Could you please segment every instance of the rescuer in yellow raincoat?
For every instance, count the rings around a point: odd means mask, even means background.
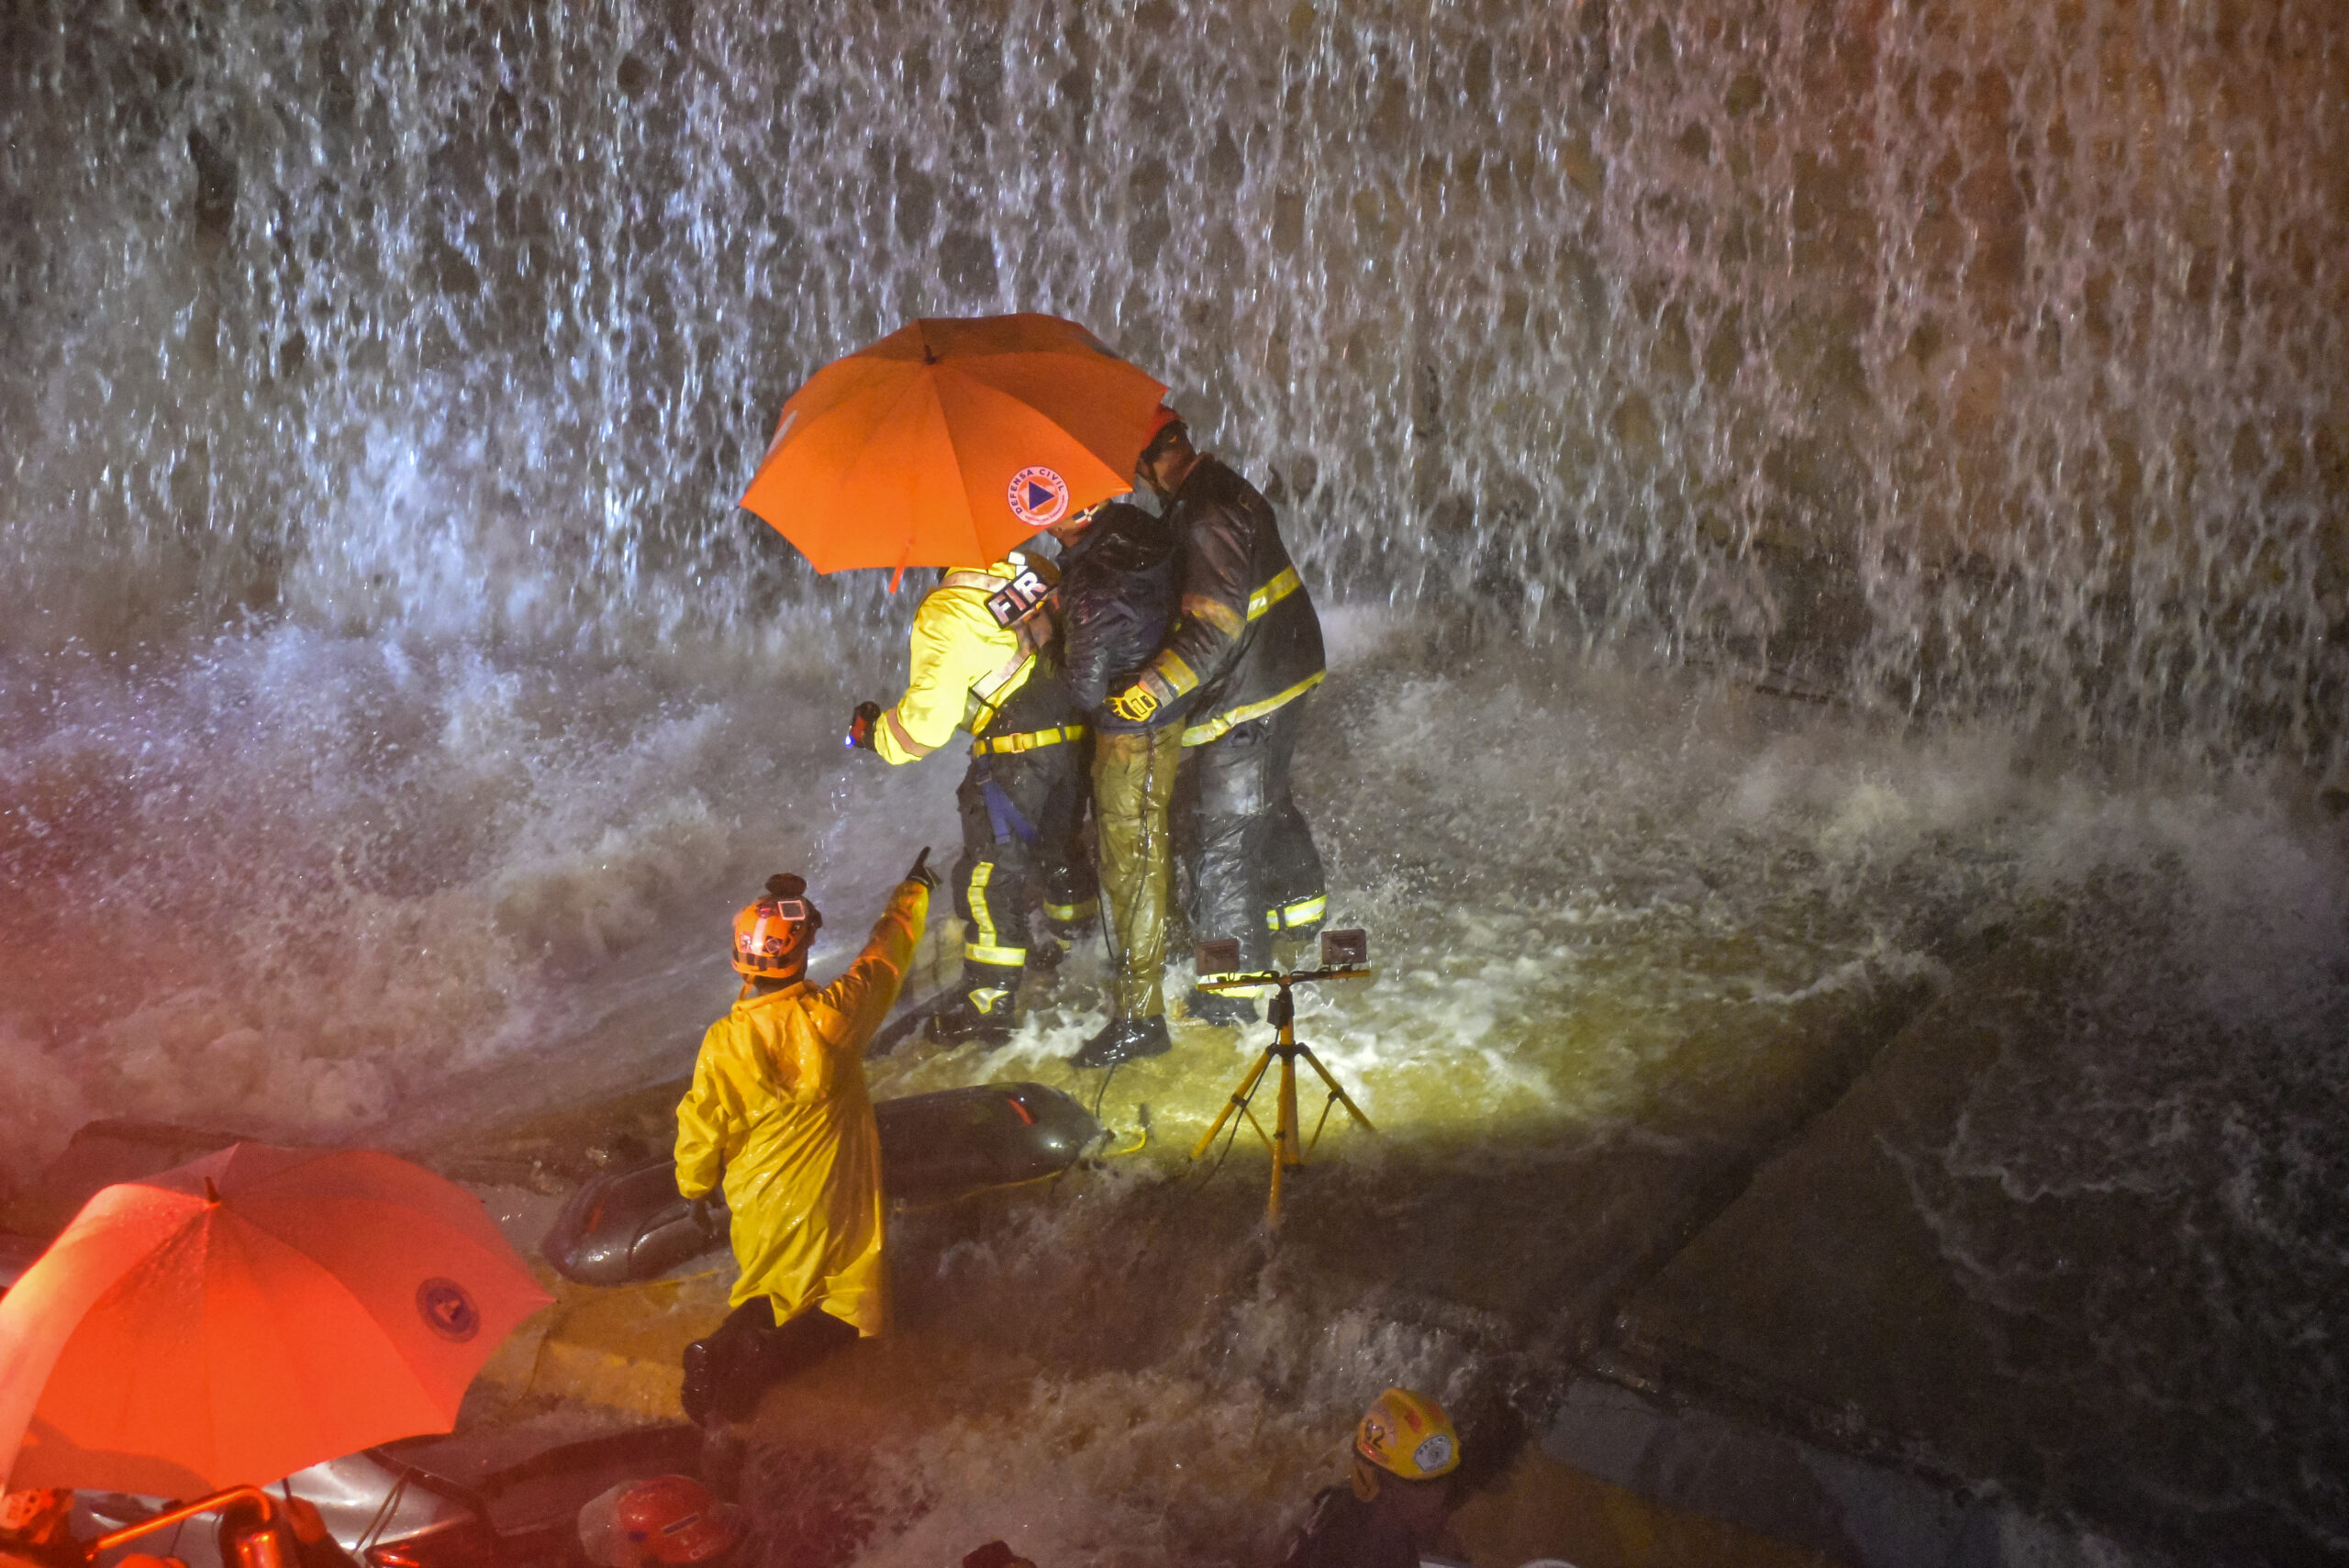
[[[1098,905],[1091,867],[1075,844],[1083,809],[1085,728],[1061,680],[1050,598],[1058,580],[1050,562],[1016,551],[988,568],[949,572],[916,609],[907,691],[892,708],[867,702],[858,709],[848,738],[895,765],[911,762],[946,745],[959,727],[973,736],[970,767],[956,795],[964,842],[952,873],[956,911],[966,922],[961,999],[930,1020],[930,1037],[942,1044],[1000,1044],[1008,1039],[1020,977],[1039,958],[1030,950],[1028,919],[1031,881],[1040,881],[1047,919],[1064,937],[1096,916]]]
[[[924,849],[848,972],[819,991],[807,983],[805,963],[821,918],[798,876],[780,875],[735,918],[733,966],[746,977],[740,1000],[705,1033],[690,1090],[677,1107],[676,1182],[706,1226],[707,1197],[722,1184],[740,1274],[729,1297],[735,1309],[718,1329],[685,1350],[683,1401],[687,1418],[706,1426],[747,1418],[767,1386],[857,1337],[879,1334],[887,1320],[879,1139],[863,1066],[864,1049],[893,1006],[927,917],[930,888],[938,882]]]

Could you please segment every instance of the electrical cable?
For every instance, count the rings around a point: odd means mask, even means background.
[[[1093,1104],[1087,1110],[1097,1126],[1100,1122],[1101,1110],[1111,1084],[1121,1063],[1113,1062],[1102,1080]]]
[[[1220,1172],[1233,1147],[1239,1127],[1243,1120],[1254,1125],[1250,1110],[1254,1094],[1262,1087],[1262,1079],[1245,1095],[1238,1097],[1235,1112],[1229,1119],[1230,1128],[1223,1149],[1219,1154],[1213,1166],[1196,1183],[1186,1183],[1186,1194],[1203,1189]]]
[[[400,1473],[373,1517],[360,1535],[352,1551],[363,1561],[367,1549],[375,1541],[381,1530],[386,1527],[393,1513],[410,1484],[415,1470],[404,1463]]]

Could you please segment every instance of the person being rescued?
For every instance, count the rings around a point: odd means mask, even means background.
[[[1071,1059],[1080,1069],[1108,1067],[1170,1050],[1163,984],[1173,878],[1171,810],[1182,753],[1185,700],[1167,702],[1141,721],[1129,720],[1108,706],[1108,695],[1129,684],[1156,654],[1175,612],[1175,548],[1173,534],[1158,517],[1115,499],[1080,512],[1052,529],[1063,545],[1057,602],[1067,689],[1093,732],[1091,778],[1100,891],[1108,907],[1104,929],[1113,965],[1108,1023]]]
[[[819,991],[807,981],[807,960],[822,918],[798,875],[778,875],[734,919],[732,966],[745,977],[740,999],[704,1035],[690,1088],[677,1107],[676,1185],[707,1227],[708,1196],[723,1184],[739,1276],[730,1294],[731,1312],[717,1329],[685,1348],[682,1400],[686,1418],[706,1429],[707,1478],[726,1491],[742,1450],[731,1425],[751,1417],[765,1389],[855,1339],[881,1334],[887,1321],[879,1137],[862,1062],[868,1043],[893,1006],[926,919],[936,878],[923,849],[848,971]]]
[[[1098,911],[1091,869],[1077,846],[1084,798],[1082,745],[1087,734],[1059,678],[1050,601],[1058,577],[1050,561],[1017,550],[985,569],[949,571],[915,610],[907,690],[893,707],[867,702],[856,708],[848,740],[897,766],[916,761],[947,744],[959,726],[973,736],[970,766],[957,792],[963,847],[952,873],[956,911],[966,924],[961,997],[929,1021],[928,1035],[941,1045],[1000,1045],[1010,1038],[1019,983],[1027,970],[1057,962],[1061,951],[1031,951],[1029,930],[1031,883],[1041,881],[1044,911],[1057,939],[1072,939]]]
[[[1280,1568],[1419,1568],[1423,1556],[1462,1557],[1461,1550],[1449,1527],[1453,1504],[1449,1478],[1459,1464],[1462,1452],[1453,1422],[1437,1401],[1408,1390],[1389,1387],[1365,1412],[1357,1426],[1347,1484],[1323,1489],[1280,1561]]]

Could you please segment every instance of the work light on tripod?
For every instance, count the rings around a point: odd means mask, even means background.
[[[1209,941],[1197,947],[1200,989],[1231,995],[1274,986],[1266,1019],[1275,1031],[1275,1040],[1262,1051],[1192,1152],[1192,1160],[1202,1159],[1234,1112],[1244,1118],[1273,1151],[1267,1222],[1278,1226],[1285,1171],[1304,1166],[1307,1153],[1316,1145],[1333,1106],[1341,1106],[1367,1132],[1375,1129],[1311,1049],[1295,1040],[1292,985],[1307,982],[1371,979],[1365,931],[1360,929],[1322,933],[1319,968],[1300,971],[1238,973],[1239,945],[1236,940]],[[1313,1135],[1300,1140],[1297,1112],[1296,1063],[1302,1057],[1329,1091]],[[1268,1133],[1250,1108],[1252,1097],[1275,1058],[1280,1063],[1275,1129]]]

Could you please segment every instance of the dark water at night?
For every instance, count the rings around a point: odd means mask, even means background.
[[[1383,980],[1305,1015],[1407,1158],[1443,1170],[1668,1141],[1674,1103],[1731,1104],[1766,1025],[1893,984],[1934,984],[1981,931],[2054,924],[2086,978],[2043,1042],[1984,1072],[1950,1137],[1901,1153],[1913,1197],[1976,1297],[2016,1319],[2105,1324],[2082,1381],[2203,1418],[2225,1466],[2148,1456],[2145,1491],[2174,1515],[2259,1501],[2308,1541],[2349,1546],[2349,1500],[2317,1434],[2343,1427],[2349,848],[2325,801],[2349,776],[2349,19],[2325,0],[1534,5],[37,6],[0,17],[0,549],[9,570],[0,644],[0,1120],[19,1177],[87,1117],[123,1114],[305,1137],[419,1139],[670,1076],[729,989],[707,958],[723,916],[772,869],[807,868],[843,942],[916,847],[952,841],[951,762],[888,775],[836,746],[847,706],[894,689],[912,595],[812,573],[733,506],[786,394],[817,365],[913,316],[1040,309],[1074,317],[1167,381],[1207,439],[1267,488],[1332,627],[1333,667],[1300,760],[1342,917],[1372,927]],[[930,1559],[994,1517],[957,1498],[1020,1499],[1059,1561],[1214,1561],[1262,1544],[1217,1502],[1313,1471],[1362,1390],[1398,1377],[1459,1389],[1542,1315],[1325,1318],[1251,1295],[1146,1370],[1071,1351],[1009,1416],[976,1396],[897,1454],[909,1507],[871,1560]],[[987,1059],[892,1058],[887,1088],[1049,1073],[1093,1021],[1071,1004]],[[1215,1037],[1123,1086],[1184,1142],[1246,1060]],[[2171,1220],[2081,1267],[2032,1217],[2111,1192],[2157,1196]],[[1512,1237],[1463,1231],[1443,1265],[1464,1278],[1503,1266]],[[1182,1496],[1134,1491],[1147,1454],[1199,1452]],[[1115,1250],[1075,1218],[996,1245]],[[2153,1304],[2118,1284],[2121,1255],[2183,1285]]]

